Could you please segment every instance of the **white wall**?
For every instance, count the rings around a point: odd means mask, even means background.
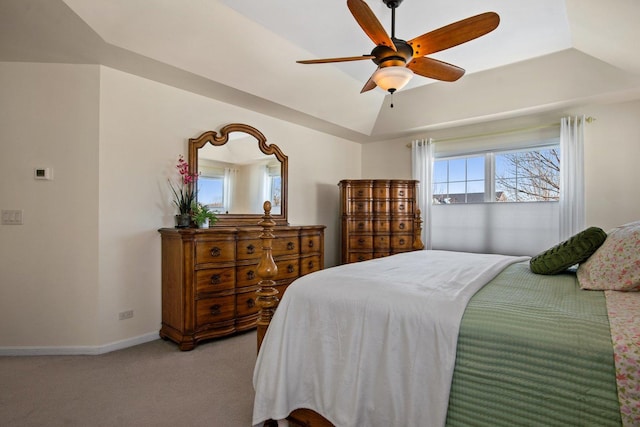
[[[585,154],[587,214],[587,225],[599,226],[606,230],[622,224],[640,219],[640,101],[636,101],[609,105],[588,107],[584,110],[585,114],[595,117],[597,120],[587,126],[585,134]]]
[[[289,221],[293,224],[327,224],[325,240],[325,265],[335,265],[339,260],[338,180],[360,174],[361,145],[284,122],[106,67],[51,64],[0,63],[2,114],[0,118],[0,138],[3,147],[0,163],[0,202],[2,209],[25,209],[25,226],[0,226],[0,353],[31,348],[45,352],[100,352],[156,337],[160,326],[160,239],[157,228],[173,226],[174,213],[167,179],[174,176],[178,153],[186,155],[188,139],[233,122],[247,123],[259,129],[271,143],[277,144],[289,158]],[[33,181],[33,166],[54,167],[56,180],[49,182]],[[119,311],[134,310],[134,318],[118,321]],[[38,225],[33,225],[34,215],[38,215]]]
[[[24,225],[0,225],[0,346],[92,346],[101,342],[98,331],[98,126],[99,70],[98,66],[7,63],[0,63],[0,203],[0,209],[23,209]],[[35,181],[34,167],[48,167],[54,170],[54,181]]]
[[[495,132],[556,122],[563,116],[584,114],[596,118],[594,122],[586,125],[585,132],[586,215],[587,226],[598,226],[606,230],[627,222],[640,220],[640,191],[637,186],[640,181],[640,169],[638,165],[640,154],[640,101],[634,101],[600,105],[587,105],[562,112],[487,123],[477,125],[426,132],[419,137],[440,139]],[[386,178],[411,179],[411,151],[407,146],[411,139],[400,139],[363,145],[363,178]]]

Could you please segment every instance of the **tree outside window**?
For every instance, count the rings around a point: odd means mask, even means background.
[[[490,152],[484,154],[443,159],[439,159],[434,162],[433,189],[433,204],[449,204],[495,202],[559,201],[560,157],[558,145],[514,151]]]

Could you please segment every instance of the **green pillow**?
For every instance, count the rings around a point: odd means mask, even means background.
[[[606,232],[600,228],[596,227],[590,227],[586,229],[553,247],[531,258],[530,263],[530,267],[531,271],[537,274],[551,275],[561,273],[571,266],[586,261],[604,242],[607,236]]]

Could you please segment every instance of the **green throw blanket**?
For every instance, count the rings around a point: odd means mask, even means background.
[[[448,427],[469,426],[513,427],[518,426],[621,426],[616,387],[613,353],[605,300],[603,292],[580,290],[573,271],[554,276],[543,276],[532,274],[527,263],[519,263],[509,267],[481,290],[471,299],[463,317],[458,340],[456,364],[451,389],[447,422]]]

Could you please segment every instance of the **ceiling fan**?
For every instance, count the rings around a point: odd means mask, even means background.
[[[347,0],[347,6],[358,23],[367,35],[376,45],[369,54],[359,56],[296,61],[302,64],[311,64],[353,61],[371,59],[378,67],[363,87],[361,93],[371,90],[377,86],[392,94],[406,85],[414,74],[443,81],[455,81],[464,75],[465,70],[449,63],[426,57],[427,55],[447,49],[469,41],[489,33],[499,25],[500,20],[499,15],[493,12],[487,12],[461,20],[424,34],[408,41],[403,40],[395,37],[395,10],[404,0],[382,0],[392,11],[391,38],[364,0]]]

